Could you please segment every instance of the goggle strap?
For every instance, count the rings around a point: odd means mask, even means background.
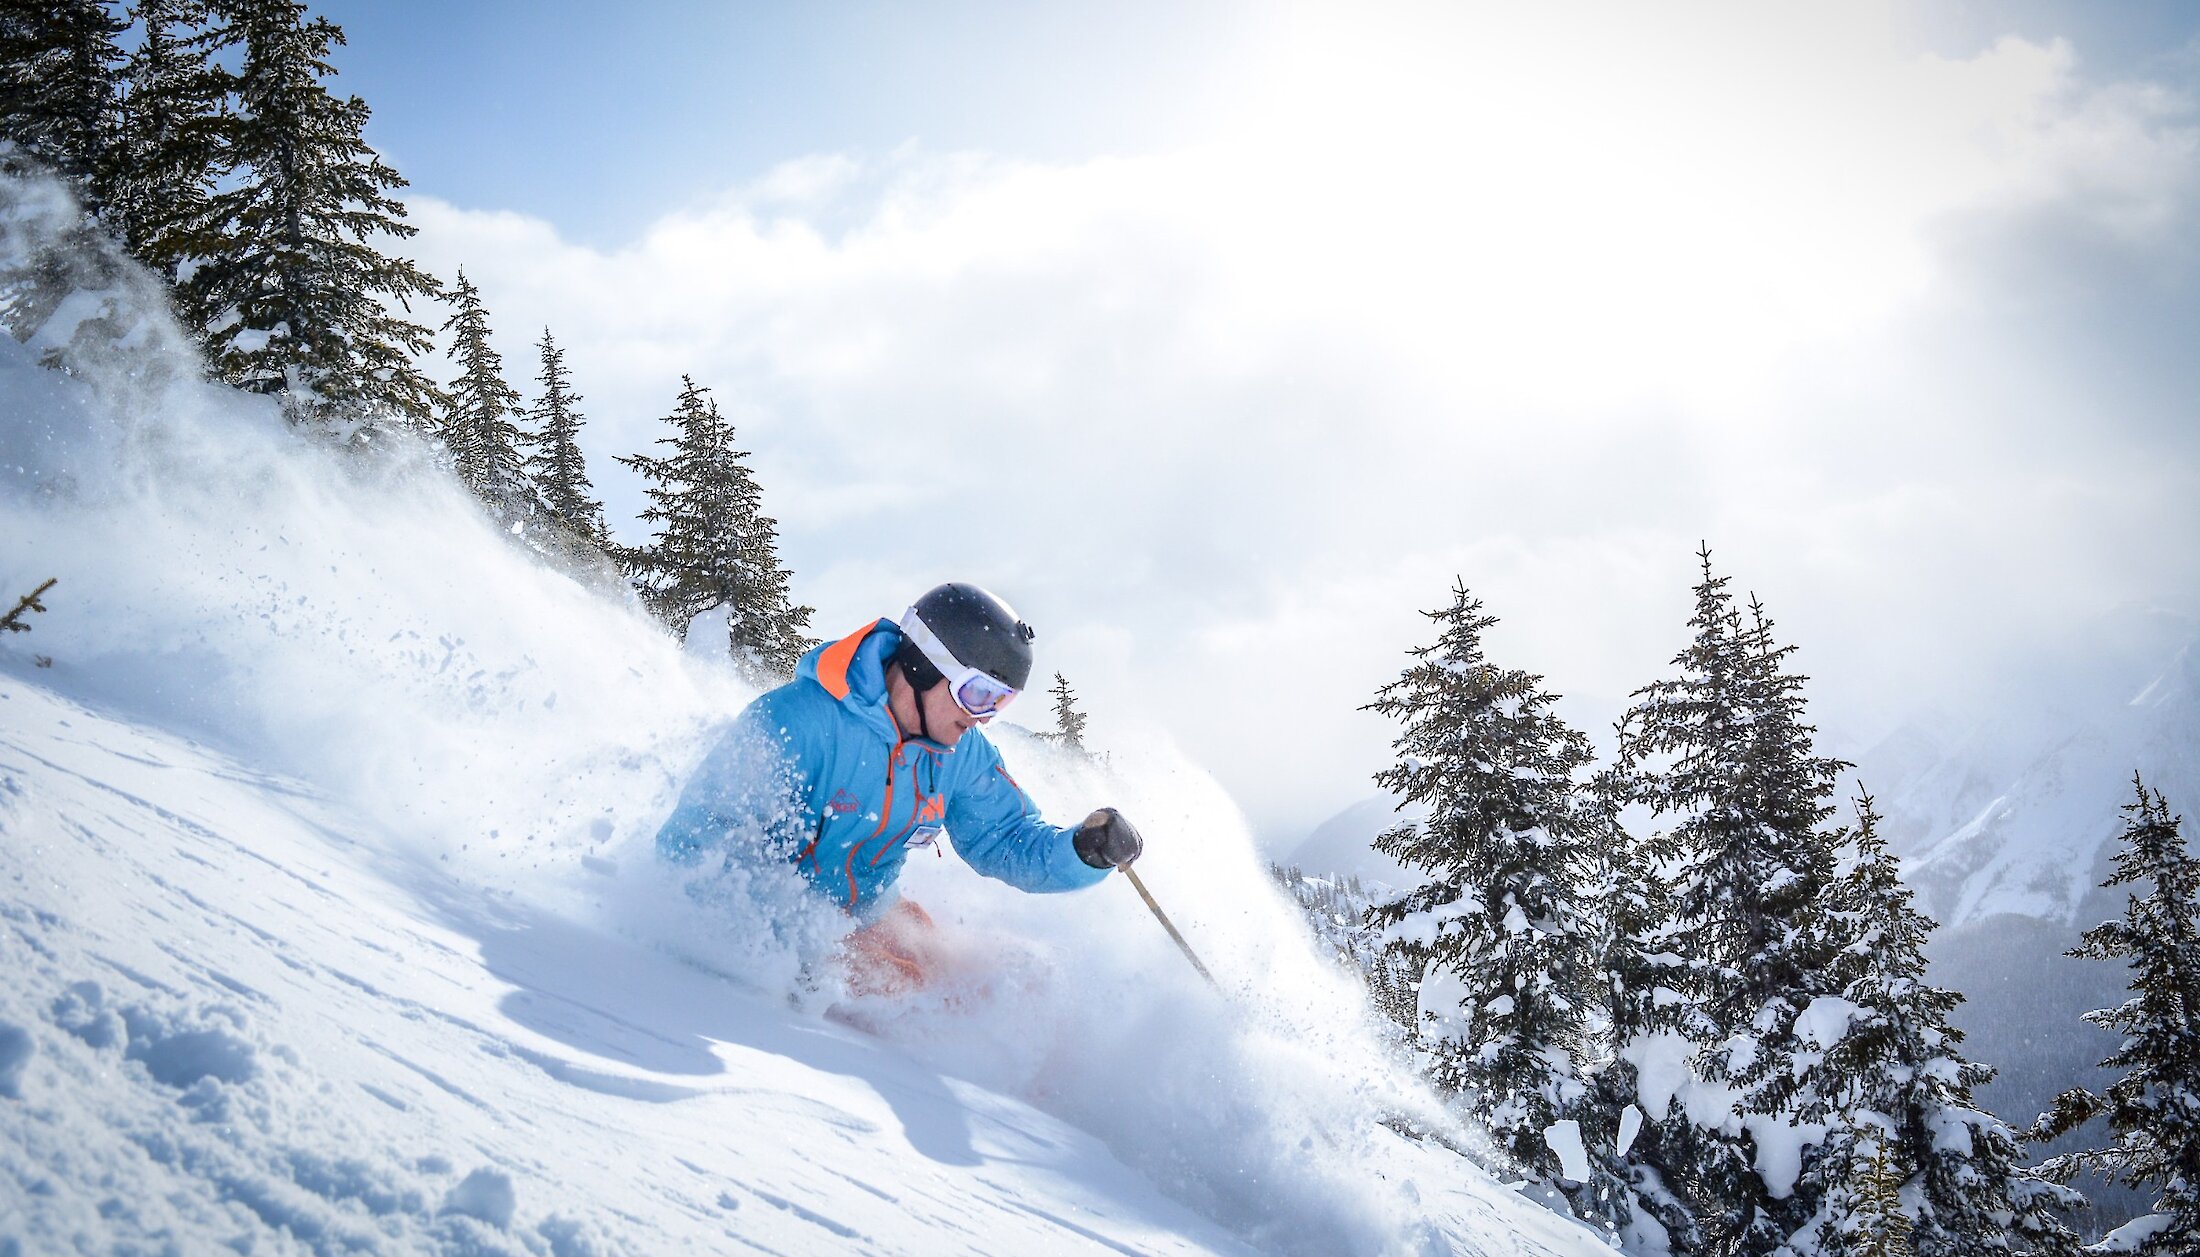
[[[922,619],[921,615],[912,607],[901,624],[904,634],[950,683],[952,698],[961,709],[973,715],[991,715],[1006,705],[1019,691],[987,673],[958,660]],[[972,705],[964,700],[963,690],[975,681],[993,688],[999,696],[984,710],[974,710]]]

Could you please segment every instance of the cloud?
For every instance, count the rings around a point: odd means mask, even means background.
[[[685,372],[717,390],[753,452],[803,598],[829,634],[954,576],[996,585],[1041,626],[1042,666],[1071,676],[1104,743],[1112,717],[1164,722],[1273,830],[1309,826],[1363,789],[1389,733],[1355,708],[1400,665],[1456,573],[1506,621],[1502,645],[1600,717],[1680,649],[1698,539],[1802,642],[1829,723],[1867,727],[1926,685],[2022,659],[2106,601],[2191,597],[2200,579],[2177,541],[2196,534],[2192,425],[2162,421],[2185,381],[2182,353],[2135,361],[2056,293],[2105,301],[2143,274],[2162,310],[2192,313],[2193,103],[2183,84],[2087,82],[2070,44],[2004,39],[1963,58],[1915,53],[1879,7],[1610,8],[1310,10],[1281,25],[1219,116],[1169,150],[1049,164],[907,147],[880,158],[827,153],[793,162],[610,251],[575,246],[541,221],[414,201],[422,261],[481,284],[516,369],[545,322],[565,345],[592,424],[583,439],[614,516],[631,516],[639,491],[609,460],[651,442]]]

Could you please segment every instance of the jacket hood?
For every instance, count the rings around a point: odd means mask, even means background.
[[[824,643],[805,654],[798,663],[796,678],[815,682],[844,707],[859,716],[889,743],[897,741],[897,729],[887,708],[885,665],[903,638],[899,628],[892,620],[881,618],[838,640]]]

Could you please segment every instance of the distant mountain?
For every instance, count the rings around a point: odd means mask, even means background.
[[[1313,875],[1344,878],[1357,877],[1364,883],[1401,889],[1421,880],[1390,857],[1373,848],[1376,837],[1406,821],[1426,816],[1426,808],[1415,805],[1400,811],[1401,800],[1387,793],[1374,795],[1346,807],[1322,823],[1278,862]]]
[[[2115,898],[2097,895],[2137,770],[2177,808],[2200,806],[2200,639],[2190,619],[2165,613],[2127,613],[2109,663],[2095,662],[2076,680],[2080,687],[1974,724],[1958,736],[1947,735],[1944,722],[1909,724],[1860,759],[1858,778],[1878,796],[1887,834],[1926,910],[1945,925],[1958,926],[2005,913],[2063,925],[2083,924],[2114,911]]]

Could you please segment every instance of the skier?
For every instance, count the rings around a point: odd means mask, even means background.
[[[792,680],[753,701],[708,754],[656,838],[661,854],[684,863],[744,828],[777,841],[810,884],[866,925],[845,944],[852,990],[890,993],[925,985],[930,948],[930,917],[892,892],[908,850],[930,847],[946,832],[971,868],[1029,892],[1060,892],[1085,888],[1140,857],[1143,843],[1135,827],[1110,806],[1096,810],[1074,829],[1050,825],[1004,767],[999,753],[979,729],[1016,697],[1031,675],[1033,631],[1002,600],[972,584],[946,583],[927,592],[896,622],[882,618],[804,655]]]

